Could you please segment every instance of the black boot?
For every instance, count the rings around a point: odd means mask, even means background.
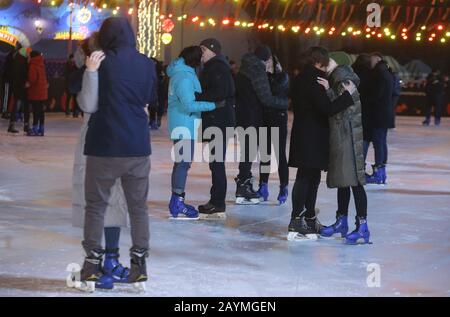
[[[9,133],[11,133],[16,135],[20,132],[15,128],[15,124],[14,123],[10,123],[7,131]]]
[[[226,217],[225,211],[226,209],[225,205],[221,206],[214,205],[210,200],[209,202],[205,204],[198,207],[200,219],[206,220],[210,220],[225,219]]]
[[[235,178],[236,184],[237,184],[236,195],[236,204],[250,205],[259,204],[260,202],[259,196],[257,192],[253,189],[252,183],[250,178],[243,180],[238,179],[240,178]]]

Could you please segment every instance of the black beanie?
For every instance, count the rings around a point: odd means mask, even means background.
[[[204,46],[213,52],[217,55],[221,54],[221,45],[219,41],[213,38],[209,38],[204,40],[200,43],[200,46]]]
[[[269,47],[264,45],[260,46],[255,50],[255,55],[261,60],[265,62],[266,61],[271,57],[272,53]]]

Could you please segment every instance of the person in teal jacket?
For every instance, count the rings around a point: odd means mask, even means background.
[[[199,46],[192,46],[186,48],[180,53],[179,57],[168,66],[167,73],[170,78],[169,86],[168,105],[168,127],[171,140],[174,142],[174,164],[172,172],[172,194],[169,206],[170,213],[172,219],[195,220],[199,218],[197,210],[193,207],[184,203],[185,191],[185,187],[187,176],[194,154],[194,147],[201,121],[201,112],[214,110],[221,103],[201,102],[195,100],[195,92],[201,93],[201,86],[196,73],[196,69],[200,64],[202,52]]]

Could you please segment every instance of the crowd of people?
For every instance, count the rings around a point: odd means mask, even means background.
[[[158,62],[138,53],[134,34],[127,18],[112,17],[105,20],[99,31],[83,42],[66,67],[67,92],[76,102],[75,112],[85,114],[75,155],[73,181],[73,225],[85,228],[82,243],[86,255],[80,277],[84,289],[113,288],[115,283],[140,283],[147,280],[146,261],[149,250],[149,225],[147,201],[149,182],[151,145],[149,127],[154,130],[160,126],[167,98],[168,128],[174,156],[171,183],[171,196],[168,206],[171,220],[217,220],[226,218],[227,179],[225,162],[228,143],[237,137],[240,146],[239,171],[236,180],[236,204],[258,204],[269,199],[270,156],[274,150],[279,178],[278,203],[285,204],[289,194],[289,167],[298,168],[291,194],[292,214],[287,229],[288,240],[312,240],[339,235],[349,244],[370,243],[370,235],[367,220],[367,196],[363,186],[367,183],[385,184],[388,158],[387,131],[395,126],[395,106],[399,93],[399,81],[379,53],[361,54],[353,66],[337,65],[324,47],[310,47],[301,57],[301,66],[295,76],[290,78],[271,49],[263,45],[244,55],[240,66],[225,59],[220,41],[212,38],[206,39],[197,45],[186,47],[166,69]],[[43,102],[47,85],[42,53],[27,49],[21,49],[12,53],[12,90],[19,108],[30,102],[33,109],[33,126],[25,128],[28,135],[44,135]],[[197,208],[185,202],[187,176],[193,160],[196,139],[209,145],[209,166],[211,173],[211,187],[209,200]],[[326,170],[328,188],[337,188],[336,222],[326,227],[319,222],[316,204],[321,175]],[[119,244],[121,228],[129,225],[131,229],[130,269],[119,263]],[[366,174],[365,162],[370,142],[374,146],[375,162],[372,174]],[[355,229],[349,233],[348,216],[351,192],[356,206]],[[288,130],[288,108],[291,103],[294,117],[291,133],[289,159],[286,153]],[[259,158],[259,188],[253,188],[252,164]],[[17,134],[13,110],[9,131]]]
[[[48,85],[44,62],[43,54],[38,51],[23,47],[18,47],[17,49],[10,52],[6,58],[3,76],[4,81],[6,85],[5,96],[11,95],[14,99],[14,106],[9,116],[9,120],[8,133],[18,134],[19,132],[16,127],[16,121],[23,121],[23,131],[28,136],[44,136],[45,118],[45,113],[44,104],[48,97],[47,93]],[[30,113],[33,112],[33,118],[32,125],[30,125]],[[4,98],[4,103],[8,104],[8,98]]]

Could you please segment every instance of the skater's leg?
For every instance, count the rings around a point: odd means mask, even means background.
[[[363,143],[363,150],[364,158],[364,162],[366,162],[367,158],[367,156],[370,144],[370,141],[368,141],[364,140]]]
[[[172,184],[172,192],[180,195],[184,193],[188,174],[188,171],[190,168],[194,153],[194,146],[195,144],[193,140],[180,140],[174,142],[175,156],[175,161],[173,166],[171,182]],[[190,154],[186,152],[190,150]]]
[[[388,148],[387,139],[388,129],[384,129],[383,134],[383,165],[386,165],[388,160]]]
[[[39,117],[37,109],[38,105],[38,102],[36,101],[32,101],[34,102],[31,102],[33,114],[33,126],[38,126],[39,122]]]
[[[125,158],[121,159],[125,168],[126,166],[126,171],[121,177],[121,181],[127,204],[130,220],[132,244],[132,249],[148,250],[149,246],[149,223],[147,199],[149,188],[150,158],[148,157],[133,157],[131,158]]]
[[[366,218],[367,216],[367,196],[364,188],[362,185],[358,185],[353,187],[352,188],[357,216],[358,217],[362,218]]]
[[[105,249],[107,250],[118,249],[119,245],[121,229],[120,227],[106,227],[104,228],[105,242]]]
[[[212,186],[210,192],[211,199],[210,200],[213,205],[220,207],[224,207],[227,188],[227,181],[226,176],[225,161],[227,145],[227,140],[224,136],[223,141],[222,156],[213,161],[209,163],[209,167],[211,172],[212,180]],[[216,153],[215,149],[212,149],[210,154],[215,155]]]
[[[278,147],[279,145],[278,154],[279,156],[277,160],[278,164],[278,171],[280,182],[280,187],[287,186],[289,182],[289,170],[287,158],[286,153],[286,149],[288,129],[287,130],[288,117],[287,113],[283,112],[278,116],[279,138]]]
[[[298,218],[304,209],[307,194],[309,190],[309,183],[301,168],[298,168],[296,177],[292,191],[292,207],[293,207],[292,211],[291,218]]]
[[[250,138],[247,136],[245,136],[245,142],[241,143],[240,144],[240,158],[238,179],[242,181],[249,179],[252,177],[251,168],[255,153],[255,149],[252,149],[252,145],[250,143]]]
[[[31,106],[29,101],[25,100],[24,103],[23,111],[24,113],[24,126],[27,127],[29,126],[30,120],[30,108]]]
[[[385,156],[384,153],[384,142],[385,136],[384,138],[385,133],[385,129],[381,128],[375,128],[373,132],[373,143],[375,155],[375,166],[378,167],[383,165],[383,161]]]
[[[341,215],[346,216],[348,215],[348,211],[350,200],[350,187],[345,187],[347,188],[338,188],[337,194],[338,206],[338,214]]]
[[[113,165],[110,158],[106,158],[87,156],[86,161],[85,188],[85,193],[86,207],[84,229],[84,240],[82,244],[88,255],[91,250],[98,249],[102,249],[101,245],[104,226],[104,215],[106,211],[110,197],[111,189],[115,182],[117,177],[117,169]]]
[[[271,127],[274,122],[268,118],[266,118],[265,121],[265,127],[267,131],[267,136],[265,141],[266,150],[264,151],[265,153],[268,157],[268,159],[262,158],[262,156],[260,162],[259,166],[260,174],[259,184],[263,184],[263,183],[267,184],[269,179],[270,173],[271,159],[270,161],[272,146],[272,142]]]
[[[315,209],[319,184],[320,186],[321,173],[320,169],[308,169],[307,171],[307,175],[309,183],[308,190],[305,203],[306,212],[305,213],[305,217],[310,218],[314,218],[316,214]]]

